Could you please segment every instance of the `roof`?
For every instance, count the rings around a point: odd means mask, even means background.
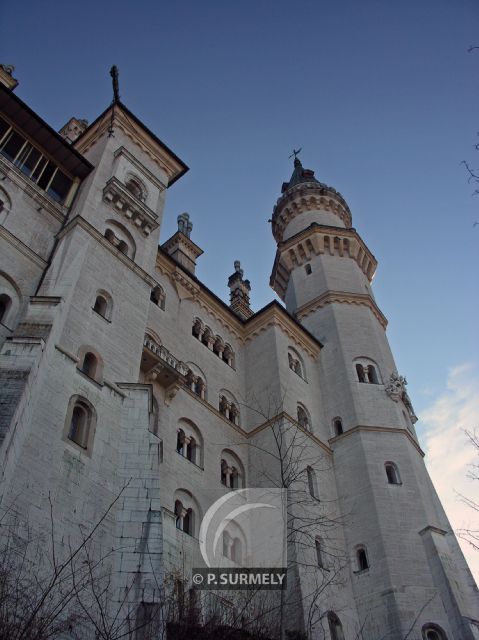
[[[89,162],[61,136],[25,103],[7,87],[0,83],[0,109],[14,124],[34,141],[70,175],[83,179],[92,171],[93,165]]]
[[[98,122],[102,120],[105,116],[115,105],[119,106],[132,121],[140,128],[165,152],[177,163],[181,166],[180,170],[168,183],[168,187],[170,186],[181,177],[189,170],[188,166],[140,120],[119,100],[117,100],[110,105],[85,129],[75,141],[76,146]]]

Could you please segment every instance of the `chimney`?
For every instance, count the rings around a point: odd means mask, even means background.
[[[228,278],[228,286],[230,289],[230,307],[234,313],[242,319],[245,320],[252,316],[253,312],[250,308],[249,291],[250,293],[251,288],[249,280],[243,280],[244,273],[242,269],[239,261],[235,261],[234,264],[235,272]]]

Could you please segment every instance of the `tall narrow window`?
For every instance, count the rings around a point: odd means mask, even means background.
[[[310,275],[312,273],[312,269],[310,264],[308,262],[305,266],[305,271],[307,275]]]
[[[379,382],[376,370],[374,366],[373,365],[369,365],[367,369],[368,378],[370,383],[373,384],[379,384]]]
[[[95,412],[88,400],[79,396],[73,396],[70,400],[67,412],[66,421],[64,431],[64,438],[72,442],[80,448],[90,452],[93,442],[95,423]]]
[[[311,496],[316,499],[319,499],[319,495],[317,479],[315,472],[312,467],[308,466],[307,469],[307,473],[308,489]]]
[[[328,622],[331,638],[331,640],[344,640],[344,635],[342,625],[337,615],[333,612],[328,612]]]
[[[96,299],[93,308],[94,311],[100,315],[104,317],[106,317],[107,307],[107,302],[105,298],[103,296],[99,295]]]
[[[334,419],[333,423],[334,433],[335,436],[341,435],[343,432],[343,427],[341,417],[340,419],[339,417]]]
[[[356,370],[358,377],[358,381],[365,384],[366,380],[364,369],[362,364],[358,363],[356,365]]]
[[[397,468],[395,464],[390,462],[389,462],[385,464],[385,469],[389,485],[390,484],[400,484],[399,473]]]
[[[322,547],[321,540],[317,538],[316,538],[315,542],[316,552],[317,564],[319,568],[324,568],[323,558],[322,551]]]
[[[297,409],[297,420],[301,427],[309,431],[311,430],[311,425],[310,421],[309,416],[306,411],[305,408],[298,404]]]
[[[364,571],[368,569],[369,568],[369,564],[366,551],[365,548],[360,548],[356,550],[357,566],[357,570],[360,571]]]
[[[94,380],[96,375],[98,362],[96,357],[92,352],[87,352],[84,357],[83,362],[81,368],[82,372]]]

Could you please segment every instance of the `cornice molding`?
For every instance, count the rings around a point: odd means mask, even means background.
[[[0,225],[0,237],[2,238],[21,253],[28,258],[33,262],[39,267],[44,270],[47,266],[47,261],[42,258],[29,247],[4,227]]]
[[[246,322],[242,322],[231,309],[217,299],[199,284],[197,280],[189,277],[169,256],[159,252],[157,257],[156,266],[165,276],[169,278],[176,288],[176,281],[191,292],[191,297],[201,308],[218,322],[241,344],[247,343],[269,328],[274,326],[280,328],[297,346],[301,347],[313,358],[319,354],[320,344],[281,307],[275,304],[270,305],[256,313]]]
[[[425,452],[421,448],[417,442],[406,428],[391,427],[363,425],[356,425],[356,426],[343,432],[342,434],[329,439],[328,443],[333,444],[340,441],[345,438],[350,436],[355,433],[364,431],[365,432],[371,432],[394,433],[407,437],[410,442],[423,458],[425,456]]]
[[[303,213],[315,210],[320,211],[330,212],[334,214],[349,228],[352,223],[352,217],[348,206],[341,194],[334,189],[318,182],[301,183],[286,191],[284,195],[279,198],[273,210],[273,234],[276,241],[281,243],[285,227],[297,216]]]
[[[294,268],[301,266],[311,260],[312,256],[318,256],[322,254],[353,259],[371,283],[377,266],[377,261],[355,229],[348,229],[323,225],[313,222],[310,226],[278,245],[270,281],[271,286],[283,300],[284,299],[291,272]]]
[[[55,202],[48,196],[44,190],[39,187],[31,180],[22,173],[18,168],[1,156],[0,157],[0,172],[4,174],[14,184],[29,196],[38,206],[37,211],[44,211],[50,215],[59,222],[63,223],[68,212],[68,208]]]
[[[150,135],[149,136],[146,130],[131,118],[127,114],[121,105],[117,103],[103,113],[81,137],[75,147],[80,153],[86,153],[112,126],[117,127],[153,161],[167,175],[169,184],[184,171],[184,166],[172,154],[168,153],[167,149]]]
[[[350,293],[335,291],[328,291],[298,309],[295,314],[299,321],[301,320],[320,308],[332,303],[349,304],[369,307],[372,312],[384,329],[386,329],[388,323],[387,319],[369,294]]]

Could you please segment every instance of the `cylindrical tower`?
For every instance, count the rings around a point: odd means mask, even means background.
[[[343,197],[334,189],[322,183],[295,158],[293,173],[289,182],[283,184],[282,194],[273,210],[272,231],[278,246],[270,284],[285,303],[288,311],[324,345],[319,361],[322,399],[321,437],[328,440],[333,451],[333,465],[350,560],[350,577],[364,637],[373,640],[383,637],[400,640],[413,628],[412,637],[471,640],[477,632],[475,625],[479,617],[476,587],[426,470],[414,429],[416,418],[402,376],[398,375],[385,332],[387,321],[375,301],[370,284],[378,263],[353,226],[351,212]]]

